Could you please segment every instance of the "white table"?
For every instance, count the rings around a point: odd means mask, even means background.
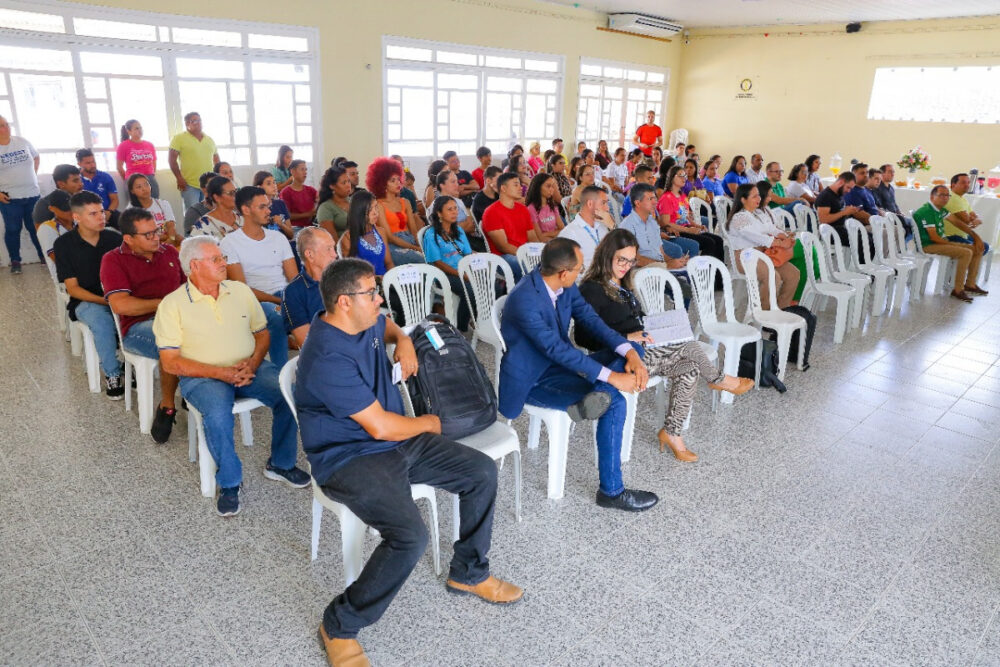
[[[967,200],[972,204],[973,211],[977,213],[983,222],[976,231],[982,239],[992,246],[996,246],[1000,227],[1000,199],[991,193],[983,195],[966,195]],[[908,216],[909,211],[917,209],[929,200],[930,187],[923,187],[919,189],[895,187],[896,200],[900,210]]]

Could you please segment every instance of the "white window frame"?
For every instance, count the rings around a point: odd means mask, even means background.
[[[1000,124],[1000,66],[979,65],[975,66],[882,67],[875,69],[867,116],[868,120],[905,121],[943,123]],[[905,85],[894,85],[891,79],[896,75],[911,78]]]
[[[216,140],[222,160],[228,152],[249,147],[250,165],[273,164],[275,153],[260,154],[254,125],[253,84],[270,82],[253,79],[250,66],[256,62],[268,62],[302,64],[309,67],[311,141],[298,143],[293,135],[284,143],[310,147],[314,160],[321,160],[322,126],[320,114],[319,31],[315,28],[229,20],[212,20],[210,30],[240,32],[241,47],[202,46],[171,41],[172,28],[200,27],[205,19],[133,10],[125,10],[65,3],[54,0],[5,0],[4,7],[8,9],[63,16],[65,32],[61,33],[0,27],[0,47],[17,46],[53,49],[70,52],[73,63],[73,72],[56,72],[37,70],[0,69],[7,91],[3,98],[9,101],[12,116],[9,120],[15,133],[18,124],[17,111],[10,85],[10,73],[55,74],[74,77],[80,109],[82,130],[81,143],[75,146],[38,148],[45,169],[45,155],[71,153],[82,147],[91,148],[95,153],[113,151],[118,142],[118,128],[127,119],[115,117],[109,90],[107,102],[111,109],[110,124],[114,146],[94,146],[91,139],[93,126],[108,127],[106,123],[92,122],[88,114],[83,82],[87,77],[156,79],[163,81],[168,137],[150,136],[158,151],[166,151],[171,137],[184,130],[183,115],[192,109],[180,109],[179,80],[174,59],[187,57],[223,60],[238,60],[244,63],[244,83],[246,90],[247,121],[248,143],[234,144],[232,137],[216,137],[209,127],[205,131]],[[92,51],[159,56],[163,65],[162,77],[127,74],[119,75],[83,73],[80,63],[80,53]],[[76,35],[73,18],[135,23],[157,26],[158,41],[133,40]],[[250,33],[306,40],[306,51],[287,51],[248,47]],[[230,108],[230,128],[234,127]],[[306,124],[294,122],[298,135],[298,126]]]
[[[577,106],[576,141],[586,141],[589,148],[596,149],[596,142],[602,139],[609,141],[609,149],[614,150],[617,146],[628,147],[633,146],[634,130],[645,121],[644,116],[646,109],[641,112],[637,119],[628,117],[628,88],[641,88],[647,91],[659,89],[661,93],[659,102],[660,110],[656,118],[664,132],[664,141],[666,141],[666,132],[663,122],[667,106],[671,69],[620,61],[581,57],[580,64],[579,91],[583,90],[583,85],[596,85],[601,86],[600,106],[603,114],[604,102],[610,100],[603,95],[604,86],[622,86],[620,118],[616,126],[613,122],[605,129],[609,136],[600,136],[604,130],[599,131],[597,135],[588,134],[586,124],[584,102],[595,98],[578,95]],[[663,74],[664,79],[662,84],[630,81],[625,73],[629,70],[638,70],[647,73]],[[620,68],[625,74],[620,78],[584,74],[584,65]],[[618,135],[613,134],[618,130]]]
[[[475,139],[477,146],[496,144],[497,139],[487,140],[485,136],[487,110],[485,101],[488,91],[486,87],[486,76],[497,76],[513,78],[550,80],[556,83],[554,95],[554,117],[552,124],[553,137],[561,136],[563,91],[564,87],[565,57],[561,55],[493,48],[453,43],[414,39],[391,35],[382,35],[383,142],[384,152],[390,153],[390,123],[389,116],[390,101],[387,74],[389,69],[433,70],[435,77],[434,94],[437,111],[437,77],[438,73],[473,75],[479,77],[477,112],[477,135]],[[478,63],[484,63],[487,56],[549,61],[556,63],[556,72],[493,67],[484,64],[466,65],[439,62],[436,54],[438,50],[476,54]],[[389,46],[416,48],[432,50],[434,54],[431,61],[408,60],[389,58],[386,51]],[[412,141],[426,140],[432,143],[435,155],[403,155],[417,160],[434,159],[449,149],[449,143],[468,140],[439,139],[439,121],[435,116],[432,137]],[[542,140],[547,137],[524,137],[524,112],[527,93],[525,85],[521,92],[521,114],[519,123],[517,141],[532,139]]]

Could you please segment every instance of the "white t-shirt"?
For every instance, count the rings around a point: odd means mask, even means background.
[[[168,201],[161,199],[153,199],[150,207],[144,207],[144,210],[148,211],[153,217],[157,225],[162,225],[169,221],[176,221],[171,206]],[[177,232],[183,235],[183,230],[178,228]],[[137,208],[130,205],[128,208]]]
[[[750,184],[754,184],[766,180],[766,172],[762,165],[761,171],[755,171],[749,166],[747,166],[744,174]]]
[[[11,199],[17,199],[33,197],[40,194],[37,178],[34,168],[34,159],[39,155],[31,143],[22,137],[12,136],[9,143],[5,146],[0,144],[0,191],[6,192]]]
[[[814,198],[816,195],[806,184],[795,181],[790,182],[786,188],[786,196],[798,198],[807,195]]]
[[[592,227],[578,214],[571,223],[565,226],[558,235],[560,237],[569,238],[579,243],[583,256],[583,267],[580,274],[584,274],[591,263],[598,244],[608,233],[607,227],[597,219]]]
[[[620,189],[624,189],[626,181],[628,177],[628,172],[627,163],[623,162],[620,166],[616,163],[612,162],[605,171],[608,178],[613,179]]]
[[[49,270],[52,275],[53,280],[58,281],[56,277],[56,268],[54,262],[49,255],[52,251],[56,239],[63,234],[70,231],[57,221],[54,219],[41,223],[37,231],[37,237],[41,248],[46,260]]]
[[[289,242],[281,232],[265,229],[263,239],[259,241],[251,239],[240,229],[226,235],[220,242],[221,251],[227,256],[227,264],[241,264],[247,284],[254,289],[271,294],[284,290],[287,284],[282,265],[285,260],[294,258]]]

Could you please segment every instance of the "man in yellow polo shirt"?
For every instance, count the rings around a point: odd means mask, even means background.
[[[950,241],[960,243],[971,244],[975,252],[984,255],[989,251],[989,246],[974,230],[983,222],[973,210],[970,203],[964,196],[970,188],[970,179],[968,174],[960,173],[952,176],[951,183],[950,197],[944,208],[949,214],[945,221],[945,236]]]
[[[239,513],[242,464],[235,451],[232,408],[236,398],[253,398],[271,408],[273,413],[271,455],[264,469],[264,477],[301,489],[309,484],[309,475],[296,467],[297,431],[293,414],[283,398],[278,385],[279,368],[264,358],[269,348],[267,321],[260,304],[248,286],[240,282],[227,280],[227,262],[213,236],[196,236],[183,240],[180,251],[180,262],[189,282],[164,297],[158,308],[153,327],[162,369],[179,377],[181,393],[187,402],[201,413],[208,448],[218,467],[216,478],[219,494],[216,511],[224,517]]]
[[[202,173],[213,171],[214,165],[220,161],[214,140],[203,133],[201,117],[197,112],[190,112],[184,116],[186,131],[172,137],[169,147],[168,160],[170,168],[176,179],[178,189],[181,193],[185,210],[197,203],[204,197],[199,185],[199,179]]]

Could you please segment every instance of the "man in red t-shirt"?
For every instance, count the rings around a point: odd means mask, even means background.
[[[651,157],[653,147],[662,146],[662,131],[660,127],[655,124],[655,112],[651,110],[647,112],[647,122],[638,128],[634,137],[633,141],[647,157]]]
[[[523,198],[519,177],[516,173],[506,172],[498,178],[497,189],[500,198],[485,210],[482,221],[482,227],[487,239],[491,252],[500,256],[510,265],[516,281],[520,280],[522,273],[516,257],[517,248],[526,243],[539,241],[534,229],[529,212],[525,205],[518,201]]]

